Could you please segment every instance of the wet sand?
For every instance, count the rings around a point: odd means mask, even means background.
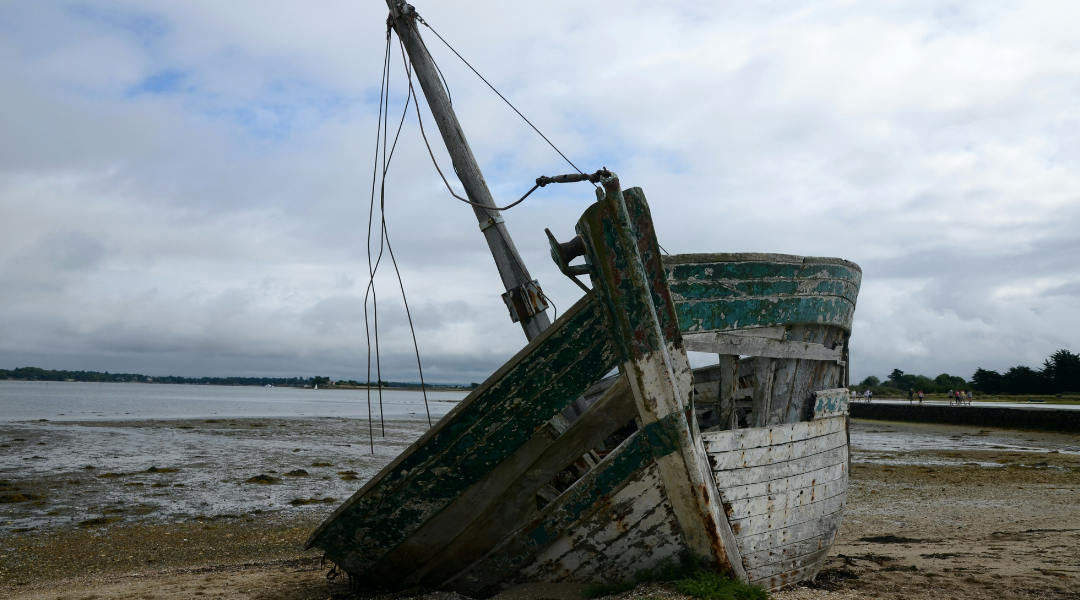
[[[149,445],[127,451],[106,445],[92,461],[104,468],[139,474],[113,479],[84,476],[82,459],[62,466],[59,456],[35,460],[46,446],[78,441],[88,434],[116,439],[126,429],[164,436],[162,422],[113,423],[96,430],[26,424],[0,424],[0,470],[8,493],[39,497],[0,505],[0,598],[189,598],[194,596],[299,600],[351,596],[341,580],[325,578],[330,569],[300,547],[312,529],[336,504],[290,505],[290,499],[342,498],[425,429],[415,422],[394,423],[394,442],[367,459],[358,445],[337,447],[344,432],[357,433],[359,422],[339,419],[236,420],[222,423],[171,422],[174,456],[168,463],[147,458]],[[1080,598],[1080,436],[969,427],[854,421],[852,434],[853,462],[851,486],[844,522],[826,567],[816,582],[772,594],[779,599],[844,598]],[[506,600],[578,598],[581,586],[552,586],[508,593]],[[193,483],[168,490],[178,496],[167,502],[147,495],[147,482],[170,477]],[[656,584],[619,596],[625,598],[679,598],[670,586]],[[273,470],[283,482],[270,485],[245,484],[246,478]],[[177,473],[146,473],[148,463],[175,465]],[[225,456],[207,459],[206,440],[216,440]],[[308,470],[308,477],[284,477],[294,467]],[[357,480],[342,481],[338,471],[356,471]],[[121,513],[100,508],[120,501]],[[308,467],[323,458],[334,467]],[[105,518],[100,524],[78,525],[92,518]],[[87,483],[66,484],[70,476]]]

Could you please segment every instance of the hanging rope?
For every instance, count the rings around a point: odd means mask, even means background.
[[[572,167],[579,173],[584,173],[560,150],[530,121],[485,78],[435,30],[418,14],[416,14],[416,20],[424,25],[436,35],[440,40],[452,52],[516,113],[546,142]],[[435,68],[438,70],[437,63]],[[433,63],[436,61],[432,58]]]
[[[364,301],[365,327],[368,351],[367,358],[367,396],[369,428],[369,446],[373,454],[373,423],[371,399],[371,379],[372,321],[374,326],[375,363],[381,434],[385,437],[385,414],[382,391],[381,360],[377,311],[377,289],[375,281],[385,250],[389,252],[402,296],[405,307],[421,380],[421,387],[429,429],[432,425],[430,410],[415,331],[401,275],[389,239],[385,214],[386,178],[402,129],[409,107],[408,96],[391,145],[389,139],[390,43],[390,29],[388,26],[383,63],[383,75],[380,87],[380,103],[371,195],[369,203],[369,216],[366,253],[369,270],[369,280],[366,287]],[[375,224],[375,187],[379,174],[381,161],[381,180],[379,186],[378,254],[372,260],[372,237]],[[372,308],[370,319],[368,311],[369,298]],[[411,72],[408,76],[411,85]]]

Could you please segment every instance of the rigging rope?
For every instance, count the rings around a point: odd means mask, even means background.
[[[416,20],[423,24],[437,36],[440,40],[449,49],[516,113],[568,163],[580,174],[585,174],[560,150],[530,121],[463,57],[428,23],[418,14],[416,14]]]
[[[411,70],[404,44],[399,36],[399,45],[408,80],[408,93],[412,98],[422,136],[435,167],[447,188],[454,197],[467,203],[487,211],[497,211],[511,208],[521,202],[536,189],[545,185],[538,181],[534,187],[519,200],[503,208],[491,207],[466,200],[455,194],[435,160],[432,149],[426,137],[424,130],[417,96],[411,80]],[[522,273],[528,272],[516,251],[509,251],[510,255]],[[493,228],[502,241],[504,246],[508,248],[514,248],[507,239],[501,228],[497,226]],[[485,212],[490,219],[496,215]]]
[[[375,356],[378,401],[380,412],[381,433],[385,438],[385,413],[382,394],[381,361],[377,313],[377,291],[375,280],[385,250],[389,251],[407,315],[421,381],[421,387],[429,428],[432,422],[415,331],[402,279],[389,239],[385,215],[385,200],[386,178],[408,110],[407,98],[392,144],[387,147],[389,140],[389,126],[390,50],[390,30],[388,27],[383,64],[383,75],[380,87],[380,103],[371,195],[369,205],[369,217],[366,248],[369,271],[369,279],[364,298],[365,327],[368,351],[367,364],[367,397],[369,424],[369,446],[373,454],[373,424],[371,400],[371,321],[374,320]],[[373,263],[371,248],[375,203],[375,187],[380,165],[380,141],[382,162],[381,179],[379,186],[379,251]],[[372,305],[371,320],[368,314],[368,301],[370,297]]]

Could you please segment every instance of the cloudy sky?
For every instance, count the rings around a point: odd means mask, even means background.
[[[758,251],[844,257],[865,270],[852,341],[854,377],[891,371],[970,376],[974,369],[1036,364],[1057,348],[1080,350],[1080,41],[1080,3],[1063,1],[566,2],[509,3],[489,1],[419,3],[418,11],[583,169],[610,167],[649,196],[662,245],[672,252]],[[0,365],[185,375],[365,376],[363,296],[367,270],[365,243],[386,11],[383,1],[7,1],[0,10]],[[388,178],[387,219],[430,381],[479,382],[523,345],[525,335],[505,315],[498,278],[471,210],[449,196],[432,167],[410,112]],[[453,101],[498,202],[517,199],[538,175],[568,172],[567,165],[429,34],[425,36],[450,85]],[[588,185],[546,187],[505,217],[531,272],[562,310],[581,294],[548,259],[543,227],[564,238],[593,197]],[[406,322],[391,270],[378,280],[384,379],[416,380]],[[391,111],[399,117],[406,87],[399,54],[393,56]]]

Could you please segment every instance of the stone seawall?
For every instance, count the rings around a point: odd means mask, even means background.
[[[1065,432],[1080,432],[1080,410],[1044,408],[1021,408],[982,406],[964,406],[852,403],[850,407],[851,418],[893,421],[934,423]]]

